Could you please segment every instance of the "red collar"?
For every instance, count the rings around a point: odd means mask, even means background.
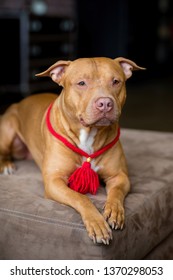
[[[52,126],[51,122],[50,121],[50,115],[51,109],[53,105],[52,103],[48,108],[46,116],[46,121],[47,127],[51,134],[60,141],[66,146],[70,149],[84,157],[93,159],[99,156],[105,152],[117,143],[119,139],[120,135],[120,129],[118,126],[118,130],[117,135],[114,140],[99,150],[91,154],[89,154],[77,147],[71,143],[65,138],[56,132]]]

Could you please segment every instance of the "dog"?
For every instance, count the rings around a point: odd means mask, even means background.
[[[45,197],[74,208],[80,214],[89,236],[95,243],[109,244],[112,237],[112,229],[123,229],[125,217],[124,208],[124,200],[130,189],[130,184],[125,156],[119,138],[119,120],[126,97],[126,80],[131,77],[133,70],[144,70],[131,60],[121,57],[113,59],[105,57],[98,57],[94,58],[80,58],[73,61],[58,61],[45,71],[36,75],[40,77],[49,76],[56,83],[62,87],[62,91],[59,95],[48,93],[31,95],[16,104],[12,104],[0,118],[0,174],[12,174],[15,170],[13,159],[19,160],[32,158],[39,167],[42,173],[45,189]],[[98,185],[97,174],[105,183],[107,197],[102,214],[99,212],[86,194],[69,187],[68,179],[84,162],[91,165],[86,167],[88,174],[88,181],[92,175],[91,186],[94,179]],[[62,141],[62,139],[74,148],[82,151],[84,155],[73,150]],[[85,156],[85,152],[88,156],[97,153],[96,157]],[[60,140],[53,133],[61,136]],[[97,150],[103,152],[98,155]],[[88,184],[84,177],[86,185]]]

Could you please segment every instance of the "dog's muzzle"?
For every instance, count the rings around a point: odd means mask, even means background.
[[[111,98],[105,97],[101,97],[92,103],[92,105],[87,108],[86,113],[79,116],[80,123],[84,126],[86,127],[91,126],[109,126],[113,124],[119,120],[120,112],[119,112],[117,104]]]

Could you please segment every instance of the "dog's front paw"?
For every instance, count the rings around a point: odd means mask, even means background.
[[[5,160],[1,161],[0,162],[0,174],[6,175],[10,175],[13,174],[16,168],[13,162]]]
[[[104,211],[103,215],[105,219],[111,227],[113,229],[121,229],[122,231],[124,224],[125,217],[124,214],[124,208],[120,201],[114,201],[114,203],[108,202],[107,201],[104,207]]]
[[[106,245],[109,245],[110,240],[112,240],[112,231],[109,226],[108,224],[100,213],[99,214],[90,216],[91,217],[87,217],[84,219],[84,223],[86,227],[89,236],[93,241],[95,243],[102,243]]]

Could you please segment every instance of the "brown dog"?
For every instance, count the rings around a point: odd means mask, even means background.
[[[88,232],[90,238],[95,242],[109,244],[110,239],[112,239],[112,233],[111,229],[122,229],[124,224],[124,209],[123,205],[124,199],[130,188],[125,158],[121,145],[119,141],[113,146],[95,159],[91,160],[91,166],[106,183],[107,201],[106,199],[103,216],[95,207],[87,196],[71,189],[68,185],[68,178],[84,160],[84,157],[73,151],[51,134],[47,127],[45,119],[49,105],[54,102],[50,112],[50,121],[53,128],[57,132],[72,144],[89,154],[99,150],[107,145],[117,136],[118,130],[118,122],[126,97],[125,81],[131,76],[133,70],[145,69],[136,65],[133,61],[121,57],[116,59],[102,58],[84,58],[73,61],[59,61],[37,76],[50,76],[52,80],[63,87],[62,93],[58,97],[53,94],[41,94],[28,97],[17,104],[12,105],[0,119],[0,173],[12,174],[15,167],[11,161],[12,158],[17,159],[22,159],[32,157],[36,161],[42,172],[45,188],[45,196],[48,198],[75,208],[80,214]]]

